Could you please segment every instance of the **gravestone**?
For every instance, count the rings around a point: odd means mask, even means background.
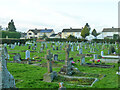
[[[33,45],[32,50],[36,50],[36,47],[34,46]]]
[[[58,47],[56,47],[56,50],[58,50]]]
[[[28,50],[26,50],[25,56],[27,57],[24,59],[30,59],[30,51]]]
[[[12,44],[11,45],[11,49],[14,49],[15,46]]]
[[[4,43],[4,46],[7,47],[7,43]]]
[[[82,48],[79,49],[79,54],[82,54]]]
[[[73,49],[73,45],[71,48],[71,51],[75,51]]]
[[[60,44],[60,50],[62,50],[62,46]]]
[[[85,56],[82,56],[81,59],[80,65],[86,64],[85,63]]]
[[[17,54],[14,56],[13,55],[13,60],[17,62],[21,62],[21,57],[19,53]]]
[[[58,61],[58,54],[55,54],[54,56],[54,60],[57,61]]]
[[[32,48],[31,47],[31,45],[29,45],[28,49]]]
[[[43,51],[43,47],[40,47],[40,53],[44,52]]]
[[[54,71],[52,71],[52,65],[51,61],[53,56],[54,55],[50,53],[50,50],[47,50],[47,55],[45,56],[47,60],[48,73],[45,73],[43,79],[43,81],[48,82],[52,82],[52,81],[56,76],[57,78],[57,73]]]
[[[63,70],[64,74],[68,75],[72,75],[73,72],[71,63],[69,57],[70,45],[67,45],[66,49],[65,47],[66,54],[65,65],[63,66]]]
[[[77,46],[77,52],[79,50],[79,46]]]
[[[3,48],[4,51],[5,59],[8,59],[8,52],[6,47]]]
[[[109,56],[110,52],[108,49],[108,54]]]
[[[97,54],[94,54],[94,59],[97,59]]]
[[[20,45],[19,41],[18,43],[18,47]]]
[[[104,52],[102,50],[101,52],[101,56],[103,56]]]
[[[7,68],[7,63],[5,59],[4,50],[1,50],[0,52],[2,52],[0,56],[0,86],[1,90],[3,88],[15,88],[15,82],[14,78],[10,73]]]

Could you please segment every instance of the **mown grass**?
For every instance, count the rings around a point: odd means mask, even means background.
[[[43,79],[43,75],[47,72],[47,68],[45,67],[36,66],[25,64],[11,63],[7,63],[8,70],[10,71],[10,72],[14,77],[16,81],[16,87],[21,88],[57,88],[59,87],[58,83],[50,83],[42,81]],[[91,74],[98,74],[105,75],[107,76],[100,80],[100,79],[98,76],[99,80],[92,86],[94,87],[87,87],[90,88],[118,88],[118,75],[117,77],[116,72],[118,69],[118,64],[108,63],[106,64],[111,65],[115,65],[115,68],[99,68],[95,67],[81,66],[80,63],[75,63],[75,65],[74,66],[78,68],[80,71],[81,72]],[[36,57],[44,57],[46,54],[46,50],[49,49],[50,49],[53,54],[58,54],[58,59],[61,60],[65,60],[65,50],[63,50],[53,51],[51,47],[49,46],[51,46],[50,42],[47,46],[49,47],[44,49],[44,53],[38,53],[39,49],[40,50],[41,43],[39,43],[37,44],[37,48],[38,49],[34,50],[38,52],[32,52],[30,53],[31,57],[31,58]],[[20,52],[24,50],[28,50],[28,45],[26,46],[17,46],[12,50],[11,48],[7,47],[8,49],[8,53],[20,53],[20,54],[23,60],[25,57],[25,52]],[[75,55],[79,53],[79,51],[73,51],[75,52],[70,51],[70,57],[73,57],[75,62],[78,60],[80,60],[80,56],[77,56]],[[72,86],[65,84],[65,87],[68,88],[87,88],[85,87],[77,86],[77,84],[76,84]],[[86,57],[85,59],[87,63],[92,63],[92,62],[88,60],[93,59],[93,57]],[[55,68],[53,66],[53,71],[59,72],[62,66]],[[83,53],[90,54],[92,54],[87,52],[90,50],[89,48],[86,50],[83,45]],[[43,60],[40,62],[36,62],[39,63],[46,63],[47,60],[43,59],[45,58],[35,59],[37,60]],[[10,61],[13,61],[13,56],[15,55],[10,54]],[[105,54],[107,54],[107,46],[105,46],[104,53]],[[99,49],[99,51],[95,54],[100,54],[102,50],[103,49]],[[58,64],[66,64],[63,62],[58,62]],[[64,45],[61,47],[64,48],[65,44],[64,42]],[[32,51],[32,47],[30,50]],[[99,48],[98,45],[97,48]],[[91,77],[93,77],[92,75]],[[9,51],[10,50],[12,51]]]

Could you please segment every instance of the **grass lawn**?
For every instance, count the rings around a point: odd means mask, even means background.
[[[59,86],[58,84],[60,80],[61,79],[57,78],[57,82],[48,83],[43,81],[43,75],[47,72],[47,68],[45,67],[36,66],[32,65],[16,63],[7,63],[7,67],[9,72],[13,75],[15,79],[17,89],[18,88],[59,88]],[[80,60],[80,56],[75,55],[79,53],[79,51],[73,51],[75,52],[70,51],[70,57],[73,57],[73,61],[75,61],[74,67],[78,68],[80,72],[85,73],[77,76],[98,78],[99,80],[92,86],[94,87],[87,87],[88,88],[118,88],[118,75],[116,75],[116,71],[118,70],[118,64],[116,63],[107,63],[107,65],[115,65],[115,68],[101,68],[95,67],[81,66],[80,63],[77,63],[77,60]],[[50,49],[53,54],[58,54],[58,59],[61,60],[65,60],[65,50],[58,50],[53,51],[51,47],[51,43],[47,44],[48,48],[45,47],[44,52],[45,53],[39,53],[41,45],[41,43],[37,43],[37,49],[35,51],[37,52],[32,52],[30,53],[31,59],[37,57],[41,57],[35,60],[43,60],[40,62],[36,62],[43,64],[47,62],[45,61],[48,61],[43,58],[46,54],[46,50],[49,49]],[[14,54],[10,54],[11,53],[20,53],[20,54],[23,60],[25,57],[25,52],[23,52],[21,51],[28,50],[28,45],[26,46],[17,46],[13,49],[7,47],[9,55],[10,55],[10,57],[9,61],[13,61],[13,58]],[[61,67],[66,63],[63,62],[55,62],[57,63],[57,67],[53,67],[53,71],[59,72]],[[77,83],[71,86],[66,82],[64,85],[66,88],[86,88],[86,87],[78,86],[77,87]],[[93,54],[88,52],[89,50],[90,52],[89,46],[88,44],[87,48],[89,49],[85,49],[83,45],[83,53],[86,54]],[[93,63],[89,60],[92,59],[94,58],[92,57],[85,57],[85,61],[88,63]],[[99,50],[97,53],[94,54],[100,54],[102,50],[102,48],[101,46],[100,50],[97,44],[97,47]],[[104,54],[107,54],[107,46],[105,46],[103,52],[104,50]],[[64,45],[63,44],[62,49],[64,49],[65,45],[65,42]],[[105,77],[101,79],[102,75],[103,76],[106,75]],[[31,47],[30,51],[33,51]],[[93,45],[92,47],[94,47]],[[75,47],[74,48],[75,50]]]

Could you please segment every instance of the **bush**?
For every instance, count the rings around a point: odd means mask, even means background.
[[[0,31],[1,35],[0,34],[0,38],[6,38],[7,35],[8,37],[9,38],[20,38],[21,37],[21,33],[20,32],[16,32],[4,31]]]
[[[32,39],[0,39],[1,43],[0,41],[0,44],[8,43],[6,44],[14,44],[16,42],[20,42],[20,44],[25,44],[25,42],[34,40]]]
[[[110,53],[110,54],[115,52],[115,48],[112,46],[111,45],[109,49]]]

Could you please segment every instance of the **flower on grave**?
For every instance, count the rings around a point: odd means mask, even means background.
[[[72,61],[73,64],[76,62]]]
[[[99,62],[100,62],[100,58],[99,60],[96,61]]]
[[[103,56],[102,58],[104,58]]]

